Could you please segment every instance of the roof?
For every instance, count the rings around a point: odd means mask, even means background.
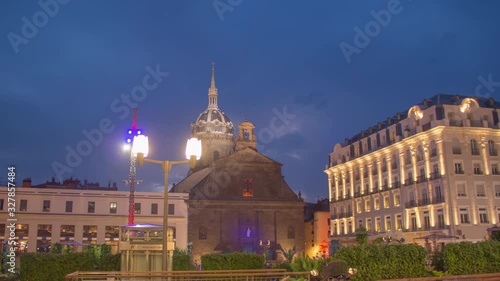
[[[471,98],[475,99],[480,107],[487,108],[500,108],[500,102],[495,101],[491,98],[466,96],[446,94],[437,94],[415,105],[418,106],[423,110],[424,110],[433,106],[438,105],[460,105],[462,101],[466,98]],[[350,138],[347,138],[342,146],[350,145],[366,137],[371,134],[381,131],[394,124],[399,122],[399,121],[407,118],[408,112],[411,107],[404,111],[398,112],[393,116],[387,118],[387,119],[372,126],[371,126]]]

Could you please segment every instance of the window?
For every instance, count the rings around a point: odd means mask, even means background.
[[[152,203],[151,206],[151,214],[156,214],[154,215],[158,214],[158,204],[156,203]]]
[[[75,225],[61,225],[60,231],[60,235],[61,239],[64,239],[69,240],[70,237],[74,237],[75,233]],[[71,202],[70,200],[69,202]]]
[[[368,212],[370,211],[370,200],[365,200],[365,211]]]
[[[480,184],[476,185],[476,196],[479,197],[486,197],[485,191],[485,187],[484,184]]]
[[[495,185],[494,187],[495,197],[500,197],[500,185]]]
[[[492,164],[491,166],[492,174],[494,175],[498,175],[499,173],[498,164]]]
[[[117,202],[110,202],[110,213],[114,214],[117,213]]]
[[[394,205],[396,206],[400,206],[400,196],[399,194],[395,194],[394,197]]]
[[[37,237],[51,237],[52,235],[52,225],[38,224],[37,229]]]
[[[374,200],[374,210],[379,210],[380,208],[380,203],[378,198],[377,198],[375,199]]]
[[[207,238],[207,228],[204,226],[200,226],[199,229],[199,240],[206,240]]]
[[[460,144],[457,138],[453,138],[452,143],[452,150],[454,155],[460,155],[461,153],[461,149]]]
[[[381,230],[381,220],[378,216],[376,219],[375,228],[375,230],[376,232],[380,232]]]
[[[50,212],[50,200],[43,200],[43,212]]]
[[[417,151],[417,161],[421,161],[424,160],[424,152],[422,146],[420,146],[422,145],[418,146]]]
[[[460,216],[460,220],[462,224],[468,224],[470,223],[469,219],[468,210],[467,208],[460,208],[459,210]]]
[[[417,226],[416,214],[414,213],[412,213],[411,216],[411,229],[412,231],[416,231],[418,227]]]
[[[243,197],[252,197],[253,195],[253,179],[251,178],[246,178],[244,179],[243,180]]]
[[[288,226],[287,235],[288,239],[295,239],[295,230],[294,226]]]
[[[4,206],[4,199],[0,199],[0,210],[3,210]]]
[[[405,151],[405,165],[407,165],[411,164],[412,160],[411,162],[411,153],[409,149]]]
[[[493,140],[489,140],[488,143],[489,152],[490,156],[497,156],[497,152],[495,146],[495,142]]]
[[[437,155],[437,149],[435,141],[433,141],[435,140],[431,141],[430,145],[430,149],[431,153],[430,152],[430,157],[436,157]]]
[[[105,226],[105,238],[109,238],[111,240],[118,239],[119,237],[119,226]]]
[[[443,229],[445,228],[444,215],[443,209],[438,209],[437,212],[437,225],[439,229]]]
[[[489,223],[488,219],[487,210],[486,208],[479,208],[479,217],[480,223]]]
[[[482,170],[481,169],[481,165],[477,163],[473,164],[473,170],[474,174],[479,175],[483,174]]]
[[[5,224],[0,224],[0,237],[4,237],[5,236],[5,232],[6,226]]]
[[[470,143],[471,149],[471,154],[473,155],[477,155],[481,154],[479,152],[479,148],[476,140],[475,139],[471,139]]]
[[[434,192],[435,196],[435,200],[436,202],[434,203],[440,203],[443,199],[442,190],[440,185],[436,186],[435,185]]]
[[[358,222],[358,228],[361,228],[363,226],[363,222],[364,221],[360,220]]]
[[[371,219],[366,219],[366,229],[367,231],[371,231]]]
[[[388,208],[390,207],[389,204],[389,196],[384,196],[384,202],[383,200],[384,204],[384,208]]]
[[[430,223],[429,212],[428,211],[424,211],[423,213],[424,217],[424,228],[425,230],[429,230],[431,226],[430,227]]]
[[[92,201],[88,202],[88,213],[94,213],[95,211],[95,202],[90,202]]]
[[[457,184],[457,196],[460,197],[466,197],[467,195],[466,191],[466,187],[465,184],[461,183],[459,184]]]
[[[356,203],[356,207],[357,213],[362,213],[361,201],[357,201]]]
[[[463,167],[461,162],[457,162],[454,164],[455,168],[455,174],[464,174]]]
[[[175,213],[175,204],[168,204],[168,214],[170,215],[174,215]]]
[[[73,209],[73,201],[66,201],[65,211],[71,213]]]
[[[21,201],[20,199],[20,206],[19,211],[27,211],[27,201],[26,199],[22,199]]]
[[[385,230],[387,231],[391,231],[391,218],[392,217],[388,216],[386,217],[385,218]]]
[[[396,228],[397,230],[401,230],[402,228],[402,215],[397,215],[396,224]]]
[[[137,214],[141,214],[141,203],[135,203],[134,209],[134,213]]]
[[[89,240],[90,240],[93,238],[97,238],[97,225],[83,225],[83,238]]]

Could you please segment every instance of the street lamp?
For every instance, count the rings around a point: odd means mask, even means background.
[[[137,155],[137,161],[140,167],[145,162],[147,162],[161,165],[164,173],[164,190],[163,231],[162,264],[162,271],[172,271],[172,257],[168,252],[168,236],[167,238],[168,228],[168,176],[172,166],[178,164],[190,164],[191,169],[195,167],[196,161],[200,159],[201,155],[201,141],[195,138],[192,138],[187,141],[186,150],[186,160],[172,161],[164,160],[164,161],[149,159],[146,158],[149,150],[148,137],[144,135],[139,135],[134,137],[132,149],[133,153]]]

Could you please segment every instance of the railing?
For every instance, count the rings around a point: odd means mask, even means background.
[[[65,276],[65,280],[78,281],[90,280],[95,281],[99,280],[112,281],[121,281],[144,280],[153,281],[170,280],[181,280],[185,281],[198,280],[226,280],[239,281],[254,280],[256,281],[289,279],[291,277],[304,280],[310,280],[310,272],[287,272],[283,269],[261,269],[259,270],[212,270],[190,271],[160,271],[138,272],[75,272]]]
[[[460,155],[461,153],[461,148],[457,147],[453,147],[452,150],[453,154],[456,155]]]
[[[436,197],[428,198],[424,198],[416,200],[411,200],[405,203],[405,208],[411,208],[416,207],[429,205],[442,203],[445,202],[444,197],[442,196],[434,196]]]
[[[480,151],[477,149],[472,149],[471,152],[472,155],[477,155],[475,156],[480,155]]]
[[[441,176],[439,172],[434,172],[430,174],[430,180],[433,180],[441,178]]]
[[[427,181],[427,177],[426,179],[425,175],[421,175],[417,177],[417,183],[419,183]]]
[[[405,186],[407,186],[413,184],[413,179],[409,178],[411,179],[406,179],[404,182]]]
[[[497,150],[491,150],[490,148],[489,153],[489,155],[492,156],[498,156]]]
[[[474,169],[474,174],[477,175],[483,175],[483,171],[482,171],[478,169]]]
[[[464,174],[464,170],[455,170],[455,174]]]
[[[450,229],[450,226],[448,225],[443,225],[441,226],[437,225],[433,227],[429,227],[427,228],[423,225],[422,227],[418,228],[414,228],[410,227],[410,229],[402,229],[403,232],[414,232],[429,231],[442,230],[446,230]]]
[[[463,126],[463,121],[461,120],[450,120],[449,122],[450,126],[461,127]]]
[[[401,182],[397,181],[398,182],[393,182],[392,184],[393,188],[400,188],[401,186]]]

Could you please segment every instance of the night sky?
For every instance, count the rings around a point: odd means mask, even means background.
[[[184,158],[185,142],[190,135],[190,125],[207,106],[207,93],[210,83],[210,61],[215,59],[219,106],[236,125],[246,118],[255,124],[259,145],[259,151],[283,164],[283,175],[294,191],[301,191],[309,202],[328,196],[327,179],[324,169],[334,145],[363,130],[438,93],[473,95],[482,78],[500,82],[500,21],[498,1],[375,1],[257,1],[243,0],[189,1],[18,1],[0,1],[0,117],[3,121],[0,143],[0,182],[6,183],[8,165],[16,165],[18,184],[24,177],[31,177],[35,185],[53,177],[62,178],[75,177],[107,185],[109,181],[118,183],[121,190],[129,188],[121,182],[129,176],[129,155],[122,151],[126,131],[132,123],[131,106],[126,103],[127,96],[138,106],[139,124],[150,138],[150,158],[162,160],[179,160]],[[143,181],[138,190],[162,191],[163,174],[160,166],[147,163],[136,172]],[[481,94],[500,100],[500,83],[492,82]],[[188,167],[175,167],[170,175],[170,183],[178,182],[185,177]],[[83,131],[95,133],[98,129],[103,134],[89,147]],[[67,161],[68,149],[76,151],[80,143],[81,160]],[[142,93],[144,77],[156,71],[156,77],[147,81],[148,90]],[[130,98],[133,91],[137,99]]]

